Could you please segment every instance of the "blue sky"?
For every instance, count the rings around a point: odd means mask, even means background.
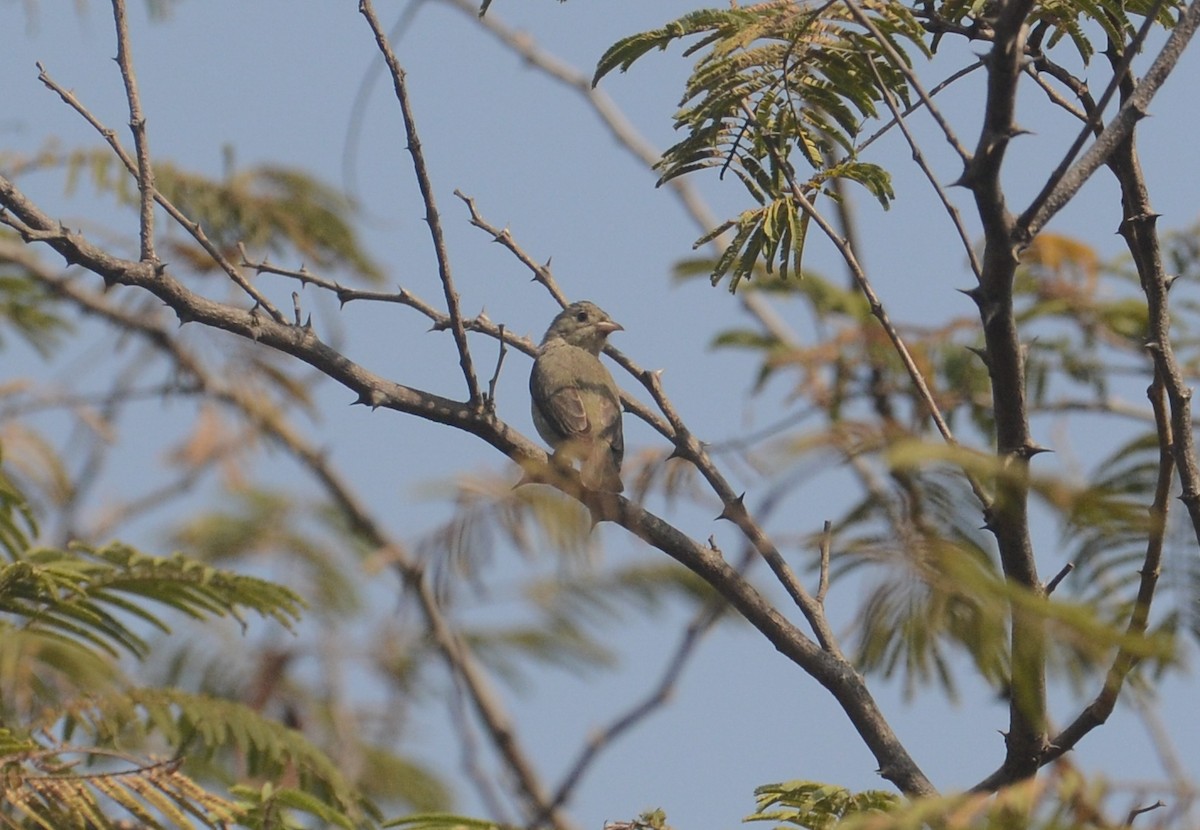
[[[626,327],[615,344],[643,365],[664,368],[664,385],[695,432],[715,442],[776,420],[786,396],[782,386],[743,402],[753,378],[753,357],[708,349],[714,330],[745,320],[734,298],[701,280],[678,286],[669,279],[672,263],[689,255],[698,231],[647,169],[621,150],[575,94],[527,67],[459,12],[434,1],[423,7],[396,50],[407,69],[465,312],[482,310],[520,332],[539,336],[556,308],[514,259],[469,225],[455,188],[475,198],[483,214],[541,260],[551,257],[558,282],[571,297],[594,299]],[[134,2],[135,54],[153,153],[187,169],[218,175],[229,147],[238,166],[268,163],[300,167],[340,185],[353,99],[377,54],[355,3],[222,0],[180,1],[166,20],[150,23]],[[661,805],[677,828],[732,826],[751,809],[755,784],[808,777],[860,788],[882,785],[871,758],[829,696],[748,630],[728,629],[715,635],[689,669],[675,703],[605,755],[570,807],[585,828]],[[55,138],[64,148],[98,145],[94,132],[37,81],[36,60],[113,127],[127,121],[107,3],[33,3],[0,2],[6,47],[0,56],[0,146],[31,152]],[[320,397],[321,422],[313,428],[397,532],[416,536],[445,515],[421,495],[428,482],[452,471],[503,467],[494,450],[471,438],[392,413],[351,410],[345,390],[325,386]],[[880,143],[878,160],[894,164],[898,200],[886,214],[867,197],[858,202],[869,271],[894,318],[932,321],[969,311],[956,289],[971,285],[962,252],[946,244],[948,225],[921,176],[903,164],[908,152],[893,138]],[[381,80],[372,90],[350,178],[366,215],[365,240],[390,282],[437,301],[437,274],[390,84]],[[555,780],[589,733],[645,693],[677,635],[678,613],[623,631],[621,672],[583,679],[548,672],[526,695],[507,694],[518,724],[549,781]],[[946,790],[974,783],[999,762],[1007,713],[984,689],[967,686],[957,707],[935,692],[905,703],[896,687],[877,683],[881,705],[930,777]],[[448,335],[426,334],[406,309],[351,306],[343,312],[305,292],[322,334],[340,329],[348,354],[381,374],[451,397],[463,396]],[[694,7],[680,0],[541,3],[497,0],[491,13],[530,32],[542,46],[587,73],[616,38],[660,24]],[[1200,62],[1192,50],[1154,104],[1140,144],[1161,228],[1180,228],[1195,221],[1200,157],[1177,137],[1200,131],[1193,95]],[[670,120],[687,67],[676,50],[648,56],[626,75],[611,75],[601,84],[649,141],[662,148],[674,140]],[[1028,89],[1018,119],[1035,133],[1015,142],[1007,164],[1016,207],[1032,194],[1074,135]],[[1162,778],[1150,741],[1132,709],[1120,707],[1108,726],[1087,737],[1076,762],[1124,780]],[[1115,188],[1100,175],[1049,229],[1079,236],[1108,256],[1119,252]],[[1200,733],[1194,713],[1194,675],[1168,682],[1165,714],[1193,778],[1200,777]],[[68,200],[58,179],[35,176],[22,184],[54,214],[91,232],[107,219],[84,189]],[[792,531],[812,532],[848,495],[818,481],[793,497]],[[513,356],[500,383],[500,414],[530,435],[523,357]],[[981,104],[979,83],[968,81],[940,99],[970,145]],[[458,760],[445,726],[431,719],[415,735],[451,776]],[[710,178],[700,188],[718,215],[728,216],[745,206],[739,185]],[[655,556],[610,527],[602,535],[614,560]],[[950,43],[924,75],[935,82],[966,58],[966,48]],[[48,370],[19,349],[7,355],[2,380]],[[679,523],[699,539],[715,532],[733,548],[733,537],[698,514],[684,513]],[[136,477],[158,460],[134,446],[113,473]],[[170,436],[170,413],[156,410],[126,429]],[[842,273],[831,247],[814,243],[807,265],[833,275]],[[945,183],[957,174],[932,129],[917,125],[938,152],[935,169]],[[656,439],[626,419],[631,448]],[[83,370],[70,363],[49,368],[65,384]],[[1059,691],[1054,712],[1067,718],[1078,703]],[[394,21],[403,4],[378,2],[381,17]],[[1088,458],[1093,438],[1079,434],[1074,448]],[[476,360],[488,366],[495,354],[481,342]]]

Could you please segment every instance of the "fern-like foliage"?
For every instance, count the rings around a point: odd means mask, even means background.
[[[850,817],[880,816],[891,811],[902,802],[896,794],[877,790],[870,790],[857,793],[841,787],[809,781],[791,781],[757,787],[755,791],[756,809],[745,821],[766,821],[809,828],[831,827]]]
[[[290,804],[314,815],[337,815],[337,826],[356,827],[375,812],[333,762],[301,733],[270,719],[242,703],[174,689],[134,689],[125,694],[78,702],[66,711],[62,729],[65,740],[81,734],[94,743],[142,744],[155,737],[198,764],[222,754],[234,753],[248,778],[268,781],[292,779],[313,805]],[[258,798],[295,802],[299,796],[275,789],[264,794],[264,790],[238,790],[239,797],[261,807]]]
[[[238,821],[242,811],[233,801],[204,789],[180,770],[182,760],[150,761],[119,753],[84,750],[37,741],[0,728],[0,764],[4,765],[0,782],[0,808],[6,827],[26,827],[44,830],[118,830],[132,825],[149,830],[175,830],[189,827],[224,828]],[[80,766],[98,759],[105,761],[104,768],[94,770]]]
[[[1151,0],[1135,0],[1129,3],[1118,0],[1042,0],[1033,7],[1029,18],[1031,27],[1030,45],[1035,49],[1050,50],[1066,38],[1086,65],[1097,51],[1105,47],[1104,41],[1096,42],[1097,32],[1117,43],[1125,43],[1132,37],[1137,27],[1132,17],[1145,17],[1153,11],[1158,24],[1169,29],[1174,23],[1174,11],[1184,5],[1175,0],[1159,4]],[[987,27],[989,15],[993,13],[992,4],[978,0],[945,0],[936,6],[935,21],[962,26]]]
[[[209,237],[231,260],[238,261],[237,245],[242,242],[251,250],[302,257],[310,266],[348,268],[358,276],[376,281],[383,276],[365,251],[349,219],[353,206],[339,191],[301,171],[270,165],[239,170],[220,181],[161,162],[155,165],[156,188],[191,220],[199,223]],[[101,191],[115,193],[124,203],[137,204],[136,183],[112,153],[99,150],[79,150],[62,157],[47,153],[39,162],[44,166],[63,166],[67,172],[69,189],[85,176]],[[204,272],[217,268],[208,254],[189,240],[175,239],[170,242],[175,261]]]
[[[287,588],[259,579],[216,569],[182,556],[160,557],[143,554],[125,545],[114,543],[95,550],[78,544],[67,550],[34,549],[0,568],[0,612],[24,619],[26,628],[88,644],[115,655],[120,649],[143,657],[149,646],[135,628],[133,620],[169,632],[169,627],[159,616],[147,610],[145,600],[172,608],[195,618],[230,616],[243,623],[247,610],[289,626],[298,618],[303,601]]]
[[[6,345],[5,330],[12,331],[43,356],[48,356],[72,326],[55,309],[53,299],[45,289],[28,276],[28,266],[24,258],[29,254],[17,242],[15,234],[0,231],[0,349]],[[6,257],[8,242],[13,244],[12,253],[22,255],[19,261]]]
[[[716,167],[735,173],[758,204],[699,239],[699,246],[730,230],[734,238],[712,272],[714,284],[731,274],[731,289],[751,274],[760,257],[767,266],[798,272],[809,216],[797,196],[811,203],[835,177],[860,183],[886,207],[894,196],[887,171],[855,157],[855,140],[865,119],[878,117],[883,88],[900,101],[908,102],[908,88],[903,72],[889,60],[888,52],[905,57],[905,44],[923,51],[923,31],[903,4],[870,1],[859,5],[884,40],[859,25],[845,3],[762,3],[748,8],[708,9],[690,13],[661,28],[628,37],[613,45],[600,60],[593,83],[615,69],[624,71],[652,49],[663,49],[678,40],[696,38],[684,55],[700,54],[685,88],[675,125],[685,136],[665,152],[658,165],[662,183],[695,171]]]

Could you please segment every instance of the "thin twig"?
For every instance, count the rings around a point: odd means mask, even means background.
[[[818,212],[789,171],[788,178],[791,194],[806,215],[816,224],[835,246],[850,270],[856,284],[868,301],[872,315],[877,319],[900,359],[930,417],[945,441],[952,446],[960,446],[942,414],[920,369],[899,332],[892,323],[871,283],[845,238],[838,234],[826,218]],[[985,491],[973,475],[964,471],[975,495],[982,506],[987,509],[991,502]],[[789,167],[777,158],[779,168],[786,171]],[[772,154],[778,152],[772,147]]]
[[[893,66],[902,74],[921,100],[941,130],[947,142],[959,157],[965,166],[971,163],[972,156],[960,142],[946,118],[934,104],[931,96],[925,89],[915,72],[902,55],[897,52],[888,38],[880,31],[878,27],[862,10],[854,0],[842,0],[853,18],[861,25],[868,30]]]
[[[504,324],[498,324],[499,333],[498,337],[499,345],[496,367],[488,385],[487,400],[490,407],[494,408],[496,400],[496,390],[503,362],[507,351],[507,347],[504,338],[505,327]]]
[[[1157,23],[1157,17],[1167,0],[1155,0],[1147,13],[1140,28],[1125,49],[1121,60],[1115,68],[1109,81],[1085,122],[1060,162],[1048,178],[1043,187],[1022,215],[1018,225],[1029,226],[1031,218],[1036,216],[1065,177],[1076,157],[1089,137],[1093,136],[1107,106],[1119,89],[1123,78],[1128,71],[1134,56],[1138,53],[1150,32]]]
[[[392,77],[396,97],[401,109],[407,140],[407,148],[412,158],[419,189],[426,209],[426,220],[430,230],[439,272],[460,364],[468,390],[469,400],[476,405],[482,405],[482,399],[467,341],[460,308],[460,299],[454,285],[449,258],[429,172],[415,122],[415,116],[407,85],[406,72],[400,64],[376,15],[370,0],[359,0],[359,10],[372,30],[378,47],[386,62]]]
[[[1060,209],[1069,202],[1095,171],[1105,163],[1116,147],[1131,135],[1135,124],[1146,115],[1149,103],[1175,67],[1200,23],[1200,0],[1193,0],[1173,28],[1166,42],[1148,71],[1114,117],[1081,159],[1053,180],[1053,187],[1043,190],[1023,213],[1018,221],[1018,227],[1023,239],[1032,239]],[[1146,17],[1148,24],[1154,18]]]
[[[985,62],[981,59],[954,72],[929,90],[928,95],[928,101],[932,99],[945,89],[963,77],[985,66]],[[856,146],[855,153],[857,155],[883,136],[899,123],[894,117],[886,122],[873,133]],[[911,115],[920,109],[925,105],[925,99],[921,99],[907,106],[902,112],[905,116]]]
[[[154,209],[155,179],[150,157],[145,118],[142,111],[131,51],[125,0],[112,0],[117,39],[117,60],[125,87],[130,117],[129,123],[133,136],[137,166],[137,181],[140,199],[140,214],[139,229],[141,260],[149,262],[157,262],[154,241]]]
[[[1075,566],[1073,562],[1066,562],[1057,574],[1046,584],[1045,591],[1047,596],[1051,596],[1060,583],[1074,570]]]
[[[549,259],[544,265],[537,262],[517,244],[508,228],[498,228],[485,220],[478,210],[475,199],[466,195],[460,190],[456,189],[453,194],[467,205],[470,216],[470,224],[490,234],[495,242],[503,246],[528,268],[533,275],[533,279],[544,287],[562,308],[568,306],[568,299],[559,287],[551,272]]]
[[[560,306],[564,307],[569,303],[566,295],[558,285],[548,265],[539,264],[516,240],[507,228],[501,229],[489,222],[479,211],[473,198],[456,191],[456,195],[466,204],[471,216],[471,225],[486,232],[530,270],[535,281],[542,285]],[[622,392],[622,407],[628,412],[640,418],[669,440],[675,440],[671,425],[635,398]],[[641,370],[609,344],[604,351],[634,376]],[[521,349],[531,355],[537,350],[534,345],[531,349]],[[521,338],[526,344],[531,341]]]
[[[199,223],[191,220],[156,188],[153,192],[155,201],[166,210],[169,215],[195,239],[221,269],[254,301],[256,306],[267,312],[271,318],[280,323],[286,322],[286,318],[265,296],[249,283],[208,237]],[[88,122],[106,141],[130,174],[136,178],[138,174],[137,164],[120,143],[115,131],[105,125],[71,92],[63,87],[50,77],[44,66],[39,61],[36,65],[39,71],[38,79]]]
[[[824,520],[821,539],[819,547],[819,581],[818,588],[815,598],[823,607],[830,583],[830,567],[832,540],[832,524],[831,520]]]
[[[912,157],[934,190],[951,220],[966,253],[970,267],[978,281],[982,276],[981,265],[959,211],[935,176],[898,106],[891,91],[887,86],[874,63],[869,62],[880,92],[900,129],[911,151]]]
[[[1161,799],[1152,804],[1144,807],[1131,809],[1126,820],[1126,825],[1131,826],[1136,818],[1140,815],[1167,806]]]

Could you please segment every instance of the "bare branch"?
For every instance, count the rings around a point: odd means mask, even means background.
[[[286,318],[267,298],[245,279],[233,264],[229,262],[212,241],[208,238],[200,224],[191,220],[156,188],[153,192],[155,201],[166,210],[169,215],[195,239],[221,269],[261,308],[278,322],[284,322]],[[130,174],[136,178],[139,174],[137,164],[120,143],[114,130],[106,126],[83,105],[73,93],[65,89],[50,77],[42,64],[38,63],[39,80],[84,118],[106,141]]]
[[[982,275],[980,264],[958,208],[951,202],[948,195],[935,176],[914,136],[909,129],[904,116],[900,111],[894,96],[881,77],[875,63],[869,63],[875,76],[878,88],[911,150],[913,159],[933,188],[950,218],[961,241],[972,271],[978,280]]]
[[[815,599],[819,604],[824,605],[830,582],[830,564],[832,541],[832,524],[830,520],[824,521],[819,551],[819,584]]]
[[[1115,149],[1131,135],[1135,124],[1147,115],[1147,107],[1162,84],[1171,73],[1200,23],[1200,0],[1193,0],[1171,30],[1171,34],[1148,71],[1122,105],[1119,111],[1080,160],[1053,180],[1022,214],[1018,222],[1019,231],[1026,244],[1069,202],[1097,169],[1105,164]],[[1153,22],[1153,16],[1147,16],[1146,24]]]
[[[140,197],[140,213],[139,232],[142,261],[157,262],[154,244],[154,206],[155,183],[146,130],[146,121],[142,111],[132,59],[125,0],[112,0],[117,39],[117,60],[125,87],[130,117],[130,127],[133,135],[137,165],[137,180]]]
[[[150,265],[116,258],[44,214],[8,179],[0,174],[0,206],[11,212],[2,214],[28,241],[43,241],[70,262],[79,264],[109,282],[143,288],[170,306],[181,319],[220,329],[298,358],[358,395],[358,403],[393,409],[474,434],[535,475],[552,468],[546,453],[482,407],[463,404],[389,381],[364,369],[321,341],[313,331],[262,318],[254,312],[221,305],[186,289],[165,268],[160,274]],[[930,795],[936,791],[887,723],[861,677],[843,658],[820,647],[777,611],[772,604],[719,555],[640,506],[614,494],[599,494],[573,486],[571,481],[554,480],[553,484],[582,502],[601,519],[611,519],[647,543],[675,559],[710,584],[778,650],[826,688],[836,698],[880,765],[880,773],[908,795]],[[402,573],[417,596],[445,659],[466,661],[465,651],[444,619],[437,619],[438,607],[420,564],[406,558],[395,560],[408,563]],[[474,702],[482,716],[496,715],[487,726],[517,776],[529,770],[529,765],[514,755],[520,751],[503,715],[489,710],[490,697],[482,686]],[[736,499],[693,435],[676,432],[676,446],[685,457],[693,460],[730,503]],[[545,792],[535,778],[519,784],[529,809],[536,815],[546,804]],[[651,372],[641,374],[673,426],[683,427]],[[734,518],[756,547],[766,539],[742,507]],[[368,538],[386,539],[366,516],[353,526]],[[469,683],[471,668],[455,667]],[[317,471],[324,472],[319,455],[313,459]]]
[[[483,401],[468,346],[460,308],[460,299],[454,285],[449,259],[432,185],[415,122],[415,116],[407,86],[406,74],[395,55],[369,0],[360,0],[359,11],[366,18],[391,74],[396,97],[401,109],[407,138],[407,144],[426,211],[425,218],[429,226],[451,324],[451,329],[458,351],[460,365],[467,385],[470,403],[476,406],[482,406]]]
[[[517,244],[508,228],[497,228],[485,220],[478,210],[474,198],[468,196],[458,189],[453,192],[468,208],[471,225],[490,234],[495,242],[503,246],[528,268],[533,275],[533,279],[544,287],[561,307],[566,307],[570,302],[559,287],[551,272],[549,259],[544,265],[537,262]]]

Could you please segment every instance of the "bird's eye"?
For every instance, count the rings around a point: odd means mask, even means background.
[[[576,320],[579,322],[586,322],[588,318],[588,312],[580,310],[576,315]]]

